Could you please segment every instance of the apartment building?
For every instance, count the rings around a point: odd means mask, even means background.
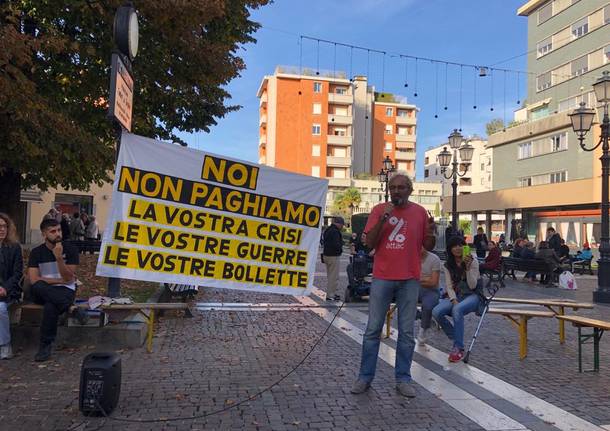
[[[264,77],[257,92],[260,101],[259,132],[259,163],[294,172],[329,179],[329,190],[336,192],[349,187],[354,176],[363,173],[374,174],[379,171],[383,159],[388,155],[397,167],[415,176],[416,122],[416,106],[407,104],[405,99],[388,93],[377,93],[364,76],[357,76],[350,80],[343,72],[314,71],[292,67],[278,66],[273,75]]]
[[[477,136],[473,136],[465,139],[474,149],[472,160],[464,176],[458,178],[458,195],[482,192],[492,190],[492,174],[493,164],[491,151],[487,149],[487,141]],[[452,196],[451,180],[447,180],[443,175],[437,157],[444,147],[450,149],[449,143],[447,142],[436,147],[430,148],[425,151],[424,162],[424,182],[429,183],[438,183],[442,184],[442,196]],[[457,154],[459,165],[460,173],[465,171],[465,165],[459,160],[459,151]]]
[[[597,106],[591,86],[603,71],[610,69],[610,3],[606,0],[529,0],[516,11],[528,20],[528,90],[526,105],[515,113],[516,125],[489,136],[487,147],[492,152],[493,162],[492,191],[461,196],[458,200],[458,211],[468,213],[504,212],[509,227],[514,226],[515,214],[520,213],[520,229],[526,231],[531,238],[542,239],[547,226],[554,225],[571,246],[578,247],[587,241],[594,246],[599,242],[600,226],[601,167],[599,160],[601,149],[591,152],[583,152],[571,127],[568,114],[583,101],[590,107]],[[586,138],[585,143],[590,149],[599,139],[600,128],[597,121]]]

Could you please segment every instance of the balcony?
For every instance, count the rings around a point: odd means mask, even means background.
[[[266,127],[267,123],[267,117],[266,115],[262,115],[260,118],[259,122],[259,126],[262,127]]]
[[[396,144],[396,149],[399,150],[410,150],[415,151],[416,147],[415,142],[405,142],[397,141]]]
[[[414,143],[416,142],[416,136],[415,134],[411,135],[402,135],[396,134],[395,137],[397,145],[397,147],[399,142]]]
[[[337,115],[333,114],[329,114],[328,117],[328,121],[330,124],[341,125],[351,125],[353,120],[352,116]]]
[[[267,93],[264,93],[261,97],[259,102],[259,106],[262,107],[266,107],[268,98]]]
[[[334,187],[350,187],[351,180],[348,178],[327,178],[329,182],[329,186]]]
[[[395,158],[398,160],[403,160],[407,161],[416,159],[416,155],[415,151],[396,151],[395,154]]]
[[[259,139],[259,146],[265,146],[267,142],[267,136],[265,135],[261,135]]]
[[[349,157],[343,157],[327,156],[327,166],[332,167],[347,167],[351,166],[351,158]]]
[[[327,142],[328,144],[337,145],[348,146],[352,144],[352,138],[353,137],[349,136],[328,135],[327,138]]]
[[[328,93],[328,99],[329,103],[346,104],[352,104],[353,102],[353,96],[349,94]]]
[[[416,118],[415,116],[411,117],[405,116],[396,116],[395,119],[397,125],[404,125],[415,126],[416,124]]]

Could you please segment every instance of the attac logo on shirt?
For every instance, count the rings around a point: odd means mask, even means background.
[[[393,227],[391,232],[390,232],[386,246],[387,249],[403,249],[405,244],[406,236],[406,229],[407,225],[406,221],[402,218],[398,218],[395,216],[393,216],[388,219],[390,225]]]

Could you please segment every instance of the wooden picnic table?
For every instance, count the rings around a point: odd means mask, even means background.
[[[520,355],[520,359],[524,359],[527,355],[527,324],[530,319],[534,317],[551,318],[555,317],[555,313],[550,311],[544,311],[502,308],[489,308],[488,313],[501,315],[508,319],[517,329],[519,332],[520,346],[519,351]]]
[[[588,340],[593,339],[594,351],[594,369],[586,371],[599,371],[599,343],[605,330],[610,330],[610,322],[600,320],[596,319],[570,315],[563,315],[561,316],[556,316],[561,322],[568,321],[578,328],[578,337],[579,347],[578,351],[579,355],[579,372],[583,372],[582,361],[582,345],[587,344]],[[593,333],[585,334],[582,333],[582,328],[593,328]]]
[[[575,311],[579,309],[591,309],[595,306],[591,303],[585,303],[568,300],[552,299],[526,299],[516,298],[494,297],[492,301],[497,302],[531,305],[539,305],[545,307],[557,316],[564,316],[566,307]],[[560,319],[559,322],[559,336],[561,345],[565,343],[565,322]]]

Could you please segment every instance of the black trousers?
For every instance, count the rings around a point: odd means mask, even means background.
[[[41,280],[31,286],[32,295],[34,302],[44,306],[43,317],[40,330],[40,342],[46,344],[51,343],[56,339],[58,319],[60,315],[67,311],[74,302],[75,292],[67,287],[58,285],[51,285]]]

